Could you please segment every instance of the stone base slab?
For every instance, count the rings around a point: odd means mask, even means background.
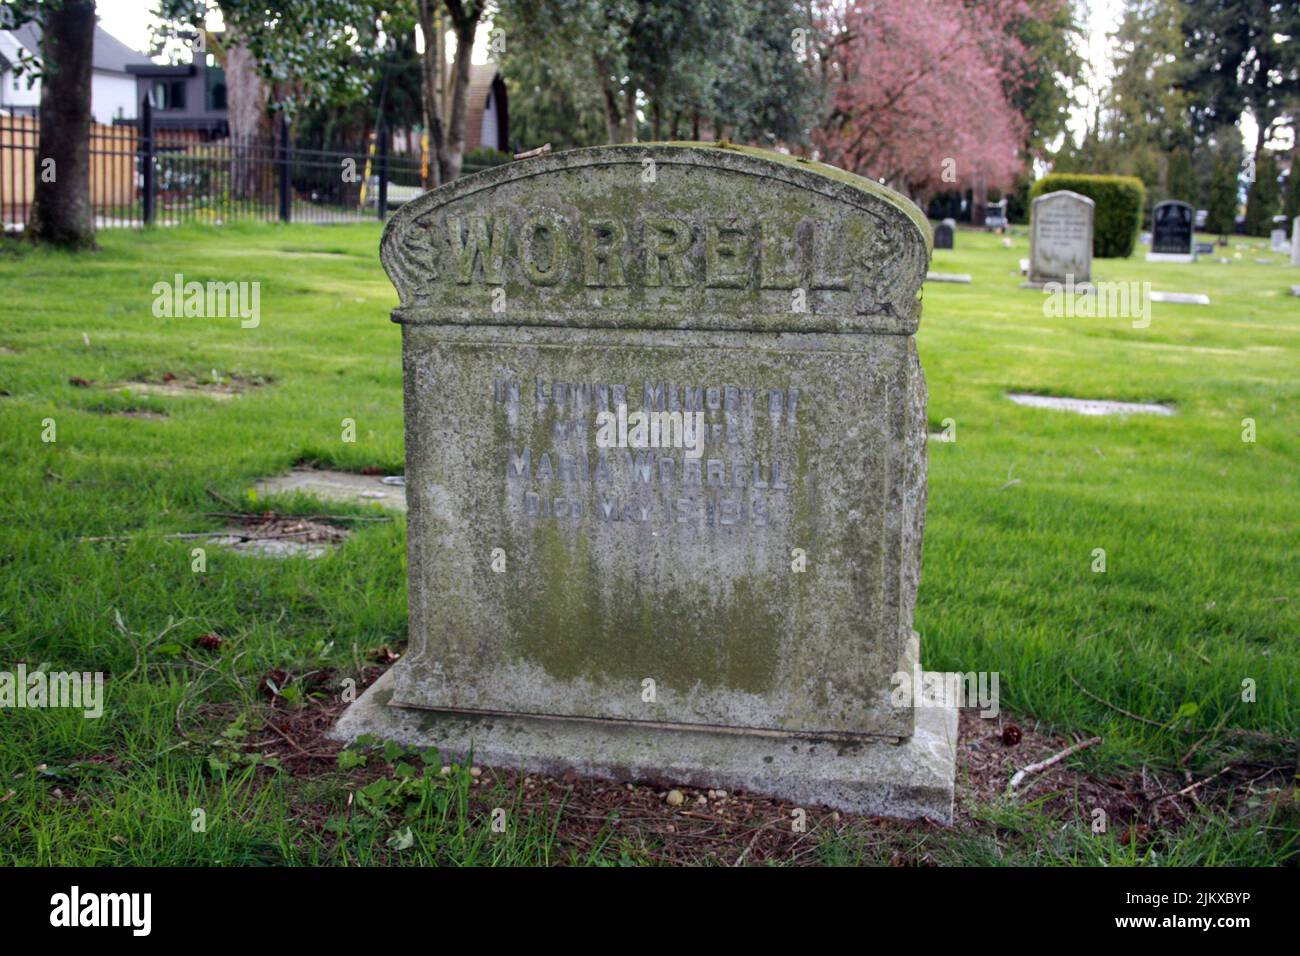
[[[1164,253],[1147,253],[1146,258],[1146,262],[1192,263],[1196,261],[1196,255],[1193,253],[1182,254]]]
[[[823,805],[848,812],[949,823],[953,820],[958,712],[955,706],[918,706],[913,736],[901,745],[882,742],[849,743],[726,732],[663,729],[635,724],[547,718],[476,715],[392,706],[394,671],[390,669],[347,709],[327,736],[348,743],[365,734],[411,746],[436,747],[445,758],[472,756],[476,763],[554,776],[569,771],[620,782],[642,781],[661,786],[679,785],[757,793],[800,804]]]

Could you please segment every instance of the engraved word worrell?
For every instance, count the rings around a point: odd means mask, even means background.
[[[827,274],[830,261],[825,225],[806,221],[787,226],[768,220],[749,222],[736,218],[693,220],[652,216],[627,222],[613,219],[568,219],[554,211],[532,213],[517,210],[492,216],[446,217],[448,271],[444,276],[459,284],[501,285],[509,275],[517,275],[532,286],[552,286],[568,281],[591,287],[625,286],[632,282],[648,287],[701,285],[713,288],[743,288],[756,283],[760,288],[786,290],[799,288],[847,290],[849,281],[842,275]],[[511,224],[521,220],[515,236]]]

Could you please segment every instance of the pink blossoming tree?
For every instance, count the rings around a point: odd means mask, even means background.
[[[1014,24],[1043,15],[1047,2],[1026,0],[851,0],[820,4],[810,64],[826,92],[826,108],[811,137],[821,160],[884,182],[918,200],[941,190],[1010,186],[1025,163],[1018,150],[1024,138],[1025,121],[1008,102],[1007,93],[1029,63],[1030,54],[1015,37]]]

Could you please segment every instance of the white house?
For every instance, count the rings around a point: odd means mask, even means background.
[[[151,64],[148,57],[131,49],[96,25],[93,43],[92,79],[92,115],[95,122],[108,125],[116,119],[136,119],[138,107],[136,100],[137,85],[135,76],[127,71],[128,65]],[[17,75],[15,68],[26,53],[39,62],[41,31],[38,25],[30,23],[11,30],[0,30],[0,115],[33,115],[38,112],[40,100],[40,82],[38,78],[29,88],[29,75]]]

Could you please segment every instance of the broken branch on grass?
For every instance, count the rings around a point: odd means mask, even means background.
[[[359,515],[315,514],[303,515],[281,514],[274,512],[204,512],[204,516],[252,520],[261,522],[275,520],[302,520],[306,519],[317,520],[361,521],[391,522],[394,518],[390,515]]]
[[[1027,766],[1018,771],[1010,780],[1007,790],[1007,795],[1011,795],[1017,786],[1021,784],[1025,778],[1032,774],[1040,772],[1081,751],[1102,742],[1102,737],[1096,736],[1072,746],[1042,761]]]

